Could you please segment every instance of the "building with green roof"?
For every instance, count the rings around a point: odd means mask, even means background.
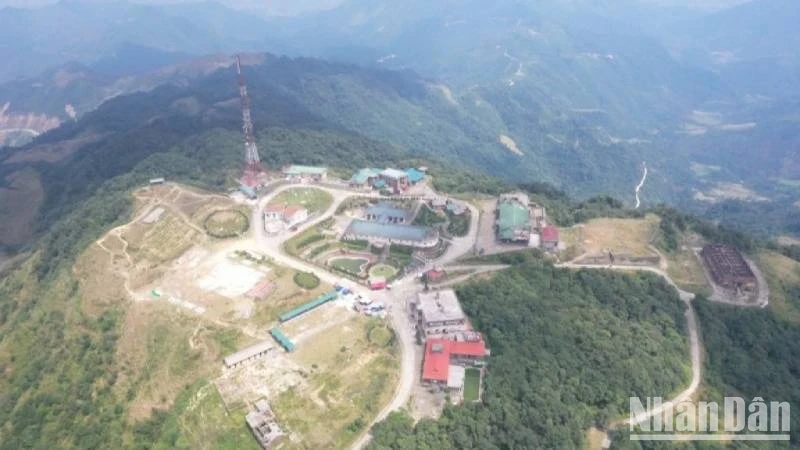
[[[307,166],[299,165],[291,165],[283,169],[283,174],[290,179],[305,179],[322,180],[326,178],[328,169],[324,167]]]
[[[371,185],[374,181],[378,179],[380,174],[382,170],[375,168],[362,168],[352,176],[350,180],[350,184],[359,186],[363,187],[367,185]]]
[[[501,241],[510,242],[529,242],[531,234],[531,220],[529,208],[516,201],[503,201],[498,203],[496,229],[497,227],[497,236]]]

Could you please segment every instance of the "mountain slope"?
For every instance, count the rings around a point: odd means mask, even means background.
[[[599,143],[576,123],[553,116],[543,108],[535,132],[558,129],[558,138],[545,140],[540,147],[527,146],[511,129],[524,129],[524,111],[516,111],[513,99],[483,97],[480,92],[455,97],[445,86],[427,81],[413,74],[361,68],[315,60],[251,56],[246,61],[260,64],[246,66],[256,125],[264,160],[270,165],[300,162],[327,164],[340,160],[330,154],[316,153],[312,162],[307,150],[302,158],[279,150],[276,139],[283,139],[281,130],[311,130],[315,133],[354,136],[381,143],[378,147],[411,157],[420,157],[485,173],[502,173],[507,180],[548,181],[565,187],[568,192],[586,194],[599,190],[624,193],[638,175],[639,159],[614,142]],[[26,147],[4,152],[0,175],[7,176],[32,166],[43,173],[44,202],[41,206],[42,223],[49,224],[65,210],[105,180],[124,173],[144,158],[179,145],[193,135],[198,143],[217,127],[229,131],[224,147],[232,159],[238,157],[240,118],[234,74],[230,67],[193,80],[187,77],[185,86],[163,85],[150,93],[122,96],[111,100],[74,122],[48,133]],[[356,148],[339,148],[357,155],[368,155],[377,144],[363,144]],[[501,143],[500,136],[521,141],[516,153]],[[350,157],[348,166],[367,162],[364,158]],[[332,142],[319,142],[314,148],[331,148]]]
[[[800,46],[800,33],[796,25],[800,20],[800,4],[791,0],[755,0],[730,9],[698,19],[678,24],[665,30],[665,37],[682,57],[693,64],[711,69],[719,73],[723,80],[744,94],[777,96],[800,95],[800,57],[797,50]]]

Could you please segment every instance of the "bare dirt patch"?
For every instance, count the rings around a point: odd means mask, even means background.
[[[777,240],[778,244],[787,246],[796,245],[800,245],[800,239],[797,238],[792,236],[784,235],[785,236],[780,236]],[[798,205],[800,205],[800,202],[798,202]]]
[[[579,254],[585,254],[591,258],[608,258],[609,251],[614,254],[616,262],[620,264],[624,263],[626,259],[633,263],[637,259],[643,259],[642,262],[653,262],[645,259],[653,259],[658,263],[658,254],[651,248],[651,242],[658,228],[659,218],[654,215],[649,215],[643,219],[612,219],[608,218],[596,219],[572,228],[566,235],[568,239],[567,243],[579,247],[572,252]]]
[[[510,151],[515,154],[522,156],[523,152],[518,148],[517,143],[513,139],[506,135],[501,134],[499,137],[499,142],[503,145]]]
[[[608,447],[604,444],[606,444],[608,439],[608,434],[595,427],[591,427],[586,433],[586,450],[602,450]]]
[[[704,192],[697,191],[694,195],[695,200],[711,203],[727,200],[736,200],[748,202],[759,202],[768,201],[769,199],[759,195],[742,184],[736,183],[720,183],[708,191]]]

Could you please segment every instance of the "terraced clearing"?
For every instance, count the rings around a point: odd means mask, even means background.
[[[81,257],[75,269],[84,281],[81,285],[84,313],[95,315],[110,307],[119,308],[124,323],[118,343],[116,361],[122,368],[115,385],[121,397],[135,390],[128,416],[159,436],[149,441],[156,448],[259,448],[244,423],[245,404],[265,396],[292,437],[282,448],[347,448],[373,420],[379,408],[390,400],[400,371],[394,335],[385,323],[360,316],[339,304],[332,303],[285,324],[285,332],[298,340],[298,352],[290,354],[275,350],[266,369],[245,368],[244,383],[240,386],[243,402],[219,393],[214,383],[222,374],[222,357],[265,338],[277,314],[304,303],[333,288],[325,282],[309,292],[294,285],[294,271],[246,250],[250,245],[249,240],[217,242],[197,228],[212,210],[237,208],[222,204],[223,200],[196,193],[188,195],[164,188],[157,198],[139,202],[135,220],[106,234]],[[264,273],[257,285],[272,285],[268,293],[254,301],[232,277],[243,272]],[[200,315],[163,300],[176,296],[206,308]],[[217,288],[199,286],[208,277],[216,277],[227,291],[237,288],[236,294],[222,295]],[[165,210],[154,224],[141,221],[157,205]],[[362,266],[368,263],[368,258],[350,257],[348,264]],[[157,288],[163,297],[150,295]],[[125,301],[126,296],[138,299],[134,302]],[[275,375],[267,378],[259,370]],[[296,380],[294,385],[280,380]],[[178,199],[188,200],[177,206]]]

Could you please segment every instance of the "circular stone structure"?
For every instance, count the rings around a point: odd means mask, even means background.
[[[240,236],[249,229],[249,219],[247,215],[240,211],[230,210],[219,210],[212,213],[206,218],[203,224],[206,231],[209,235],[218,238],[228,238]]]
[[[379,264],[374,266],[370,269],[369,274],[372,277],[382,277],[387,279],[392,277],[396,275],[398,271],[395,267],[385,264]]]

